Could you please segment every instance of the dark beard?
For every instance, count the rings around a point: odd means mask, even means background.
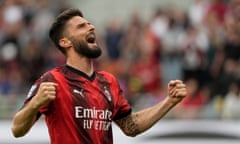
[[[101,48],[97,46],[90,48],[89,47],[86,42],[81,41],[77,40],[76,40],[72,38],[71,40],[75,51],[79,54],[87,57],[88,58],[95,59],[93,58],[98,58],[102,53]]]

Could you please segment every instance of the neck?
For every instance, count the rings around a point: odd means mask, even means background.
[[[72,55],[72,56],[67,58],[66,64],[80,71],[81,71],[89,76],[91,76],[92,75],[94,71],[93,62],[92,60],[88,58],[83,56],[79,56],[77,53],[76,55]]]

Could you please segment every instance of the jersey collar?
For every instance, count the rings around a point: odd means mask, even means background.
[[[85,73],[68,65],[66,63],[65,66],[66,68],[74,73],[75,73],[85,78],[90,81],[93,81],[95,79],[96,75],[95,70],[91,76],[89,76]]]

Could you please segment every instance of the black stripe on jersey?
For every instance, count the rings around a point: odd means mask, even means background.
[[[114,117],[114,120],[113,118],[114,122],[116,120],[118,120],[127,116],[131,114],[132,113],[132,109],[131,109],[125,113],[121,114],[117,115],[119,116]]]

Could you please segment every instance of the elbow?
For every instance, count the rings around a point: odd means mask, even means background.
[[[15,138],[23,137],[25,134],[23,131],[19,130],[14,126],[11,128],[12,133]]]
[[[131,137],[136,137],[138,135],[136,134],[131,134],[125,133],[126,136]]]
[[[138,132],[128,131],[124,131],[124,134],[129,137],[135,137],[140,133]]]

